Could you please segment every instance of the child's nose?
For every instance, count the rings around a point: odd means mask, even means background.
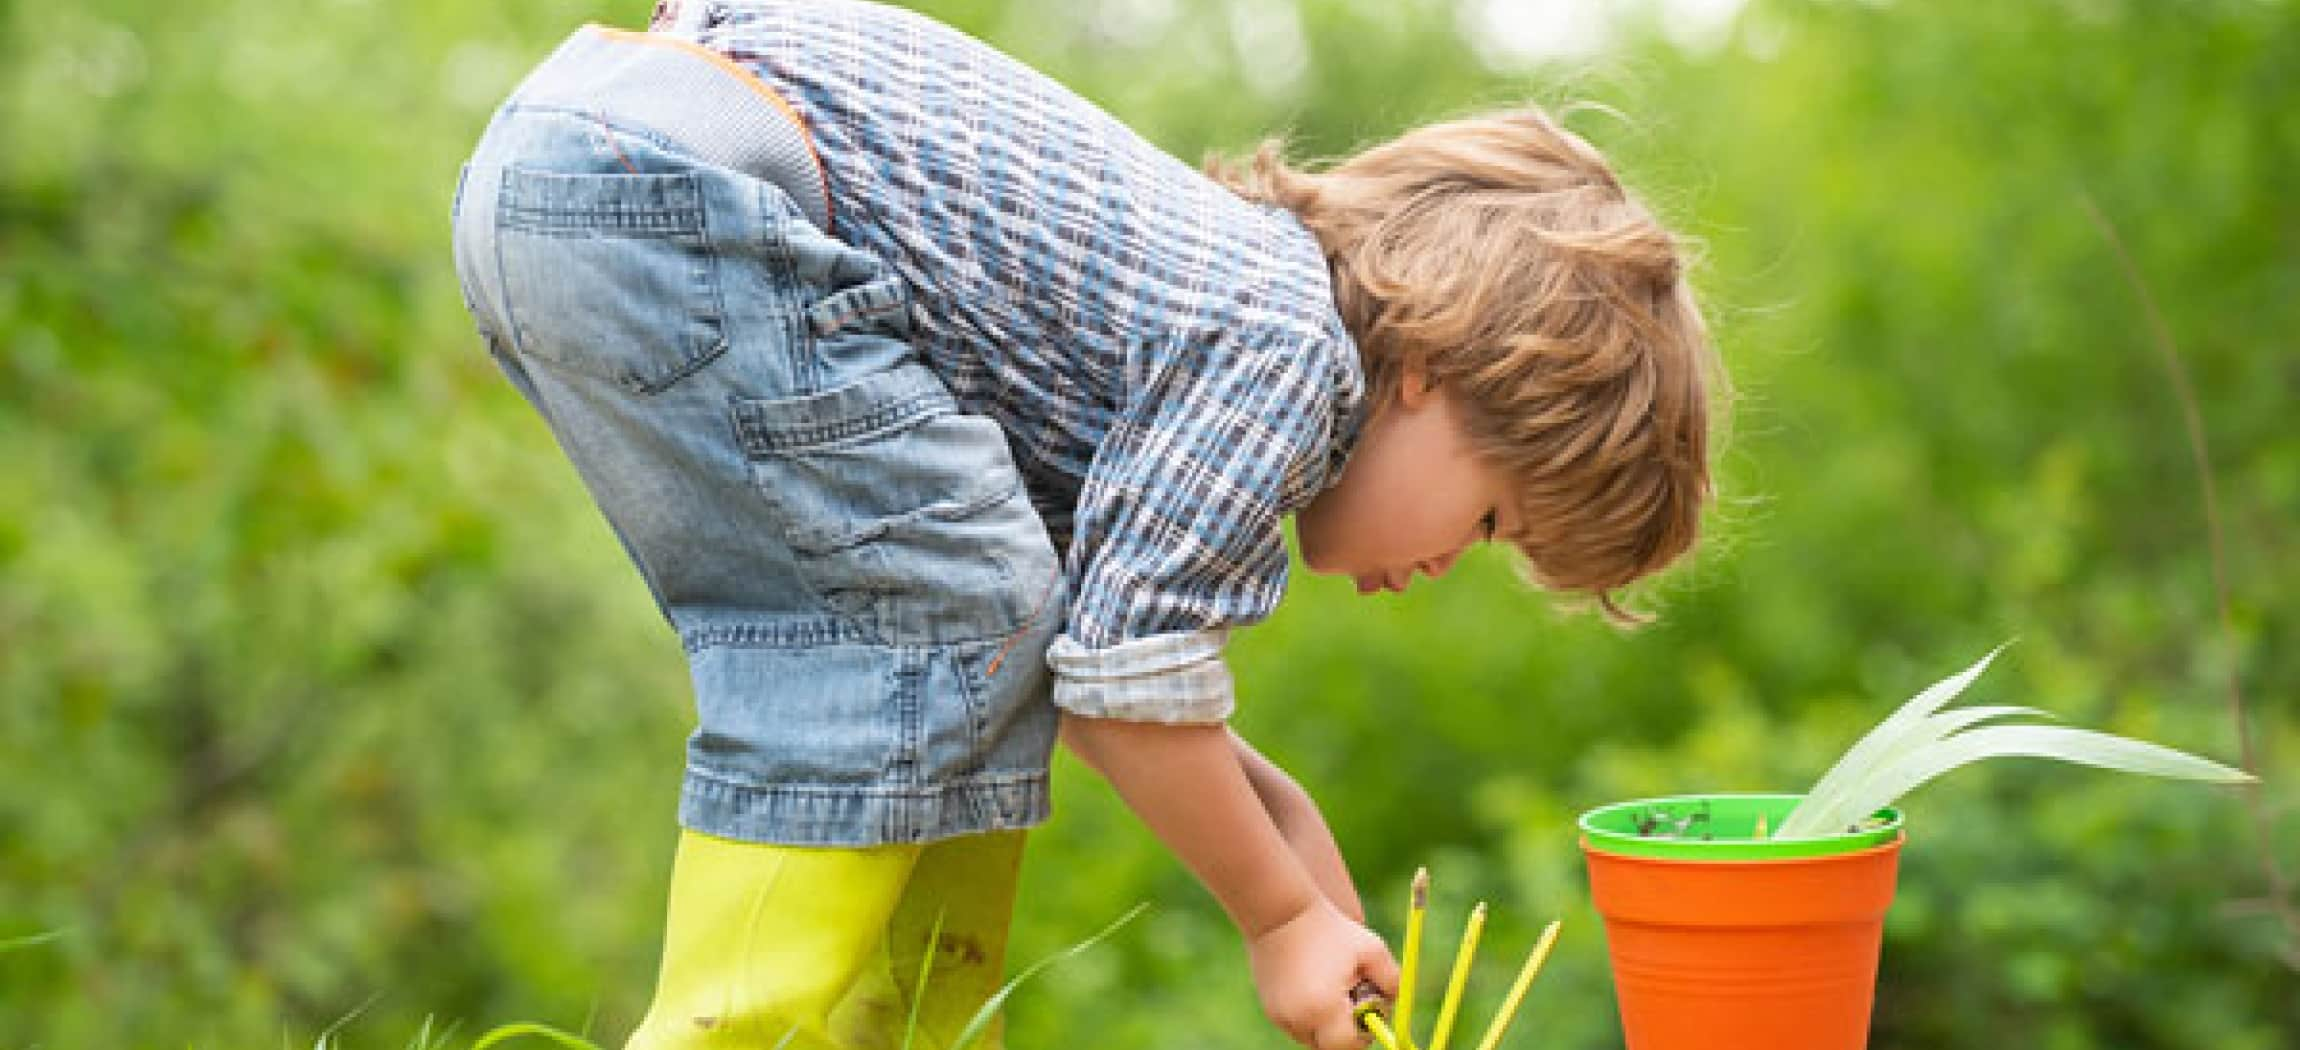
[[[1435,579],[1443,577],[1453,566],[1461,555],[1462,551],[1458,549],[1439,558],[1424,562],[1422,566],[1423,573],[1430,578]]]

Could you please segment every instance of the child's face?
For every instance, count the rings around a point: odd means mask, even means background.
[[[1446,391],[1430,388],[1420,376],[1408,375],[1395,402],[1379,408],[1369,420],[1339,482],[1316,497],[1295,516],[1303,559],[1314,573],[1352,576],[1360,593],[1404,590],[1416,573],[1441,577],[1470,544],[1511,533],[1516,522],[1503,479],[1474,456],[1454,401]]]

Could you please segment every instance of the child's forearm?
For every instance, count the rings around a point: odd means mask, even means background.
[[[1240,764],[1255,791],[1281,833],[1325,896],[1353,920],[1364,922],[1363,909],[1338,844],[1312,797],[1285,771],[1255,749],[1233,730],[1230,738]]]
[[[1209,889],[1249,941],[1297,917],[1326,897],[1272,818],[1243,769],[1228,729],[1220,725],[1168,725],[1065,715],[1062,732],[1065,743],[1106,778],[1136,815]]]

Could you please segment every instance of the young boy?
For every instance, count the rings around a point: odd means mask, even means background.
[[[467,301],[493,357],[550,426],[684,644],[697,694],[660,981],[632,1047],[895,1047],[917,1002],[922,1046],[946,1046],[998,983],[1024,829],[1047,819],[1046,765],[1058,732],[1205,884],[1241,930],[1266,1014],[1293,1039],[1321,1050],[1362,1046],[1349,995],[1362,981],[1394,993],[1396,964],[1363,915],[1334,838],[1307,793],[1227,728],[1233,689],[1220,652],[1228,629],[1264,619],[1281,595],[1289,562],[1280,523],[1293,513],[1304,563],[1377,592],[1443,574],[1471,543],[1509,541],[1548,587],[1607,597],[1688,549],[1707,494],[1706,410],[1713,360],[1673,237],[1625,192],[1599,154],[1533,109],[1429,126],[1316,174],[1291,170],[1267,144],[1246,171],[1193,172],[1061,86],[957,31],[897,9],[843,0],[686,0],[661,4],[648,34],[585,26],[527,78],[491,121],[458,186],[453,246]],[[939,948],[925,992],[913,986],[930,938]]]

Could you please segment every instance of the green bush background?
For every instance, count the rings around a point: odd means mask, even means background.
[[[1877,1046],[2263,1048],[2300,1045],[2293,942],[2265,908],[2264,852],[2300,870],[2300,796],[2274,759],[2296,753],[2300,557],[2300,8],[2277,0],[1755,3],[1703,40],[1651,4],[1597,57],[1513,61],[1442,0],[982,0],[921,5],[1062,77],[1186,159],[1290,128],[1301,156],[1329,156],[1427,119],[1526,98],[1611,104],[1571,118],[1670,219],[1707,245],[1698,279],[1743,400],[1722,466],[1726,502],[1699,557],[1643,596],[1666,620],[1625,636],[1526,591],[1497,554],[1406,596],[1359,601],[1344,584],[1302,577],[1281,614],[1235,641],[1242,727],[1322,798],[1381,928],[1395,933],[1413,867],[1436,872],[1439,959],[1472,898],[1496,907],[1470,1017],[1482,1018],[1540,923],[1561,916],[1566,934],[1512,1046],[1619,1046],[1601,939],[1569,825],[1579,808],[1648,792],[1799,787],[1889,705],[2009,636],[2020,641],[1972,694],[2231,759],[2238,745],[2223,683],[2241,678],[2266,769],[2267,843],[2237,795],[2044,763],[1990,763],[1919,792],[1881,976]],[[336,1022],[343,1046],[395,1046],[527,1019],[620,1039],[649,991],[686,710],[680,653],[545,433],[485,358],[462,313],[445,244],[455,166],[516,76],[578,21],[643,22],[641,0],[0,3],[0,940],[0,1003],[0,1048],[302,1046]],[[1010,1017],[1015,1047],[1283,1046],[1259,1016],[1241,951],[1210,900],[1088,773],[1061,760],[1057,820],[1033,840],[1016,961],[1070,944],[1143,899],[1150,915],[1019,995]],[[2177,400],[2086,196],[2119,227],[2193,373],[2224,518],[2235,630],[2218,628],[2203,512]]]

